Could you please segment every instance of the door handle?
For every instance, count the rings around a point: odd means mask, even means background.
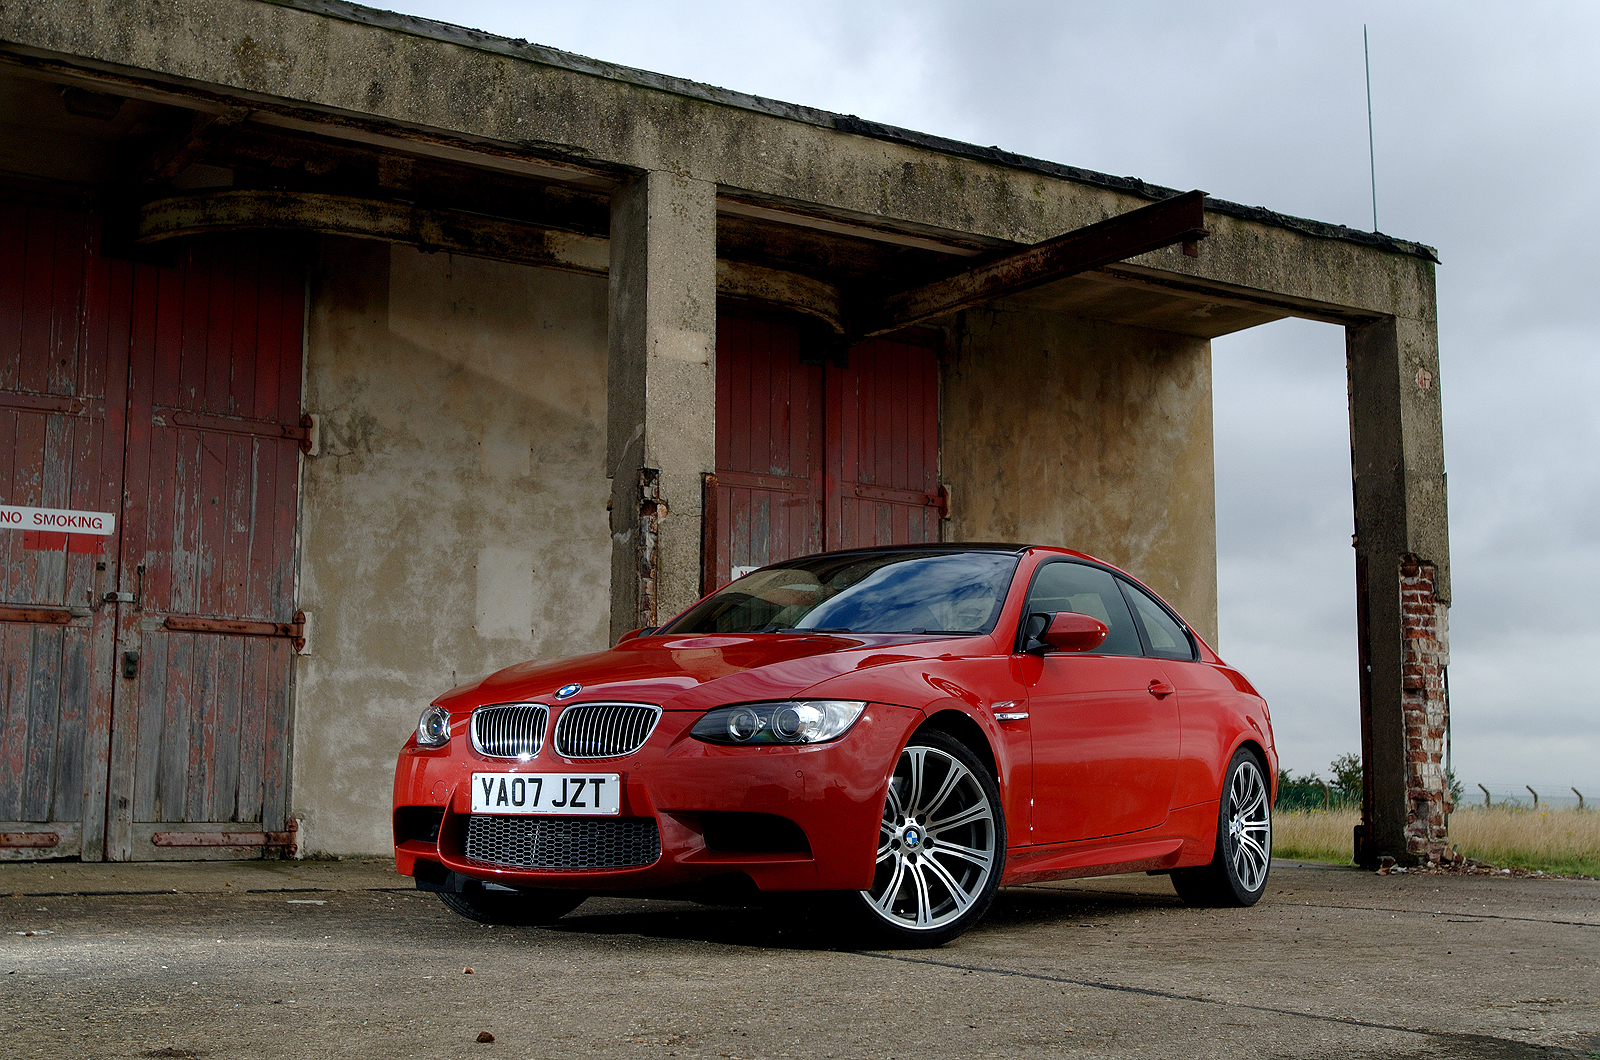
[[[1174,693],[1176,689],[1172,685],[1159,679],[1153,679],[1149,684],[1148,689],[1149,693],[1159,699]]]

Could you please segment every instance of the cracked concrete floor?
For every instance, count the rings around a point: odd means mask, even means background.
[[[592,899],[552,928],[486,928],[450,914],[434,897],[411,891],[387,861],[0,865],[0,1036],[10,1057],[394,1058],[631,1056],[660,1057],[1196,1056],[1600,1057],[1600,882],[1408,875],[1276,863],[1265,900],[1253,910],[1197,911],[1180,906],[1165,879],[1131,876],[1005,889],[981,927],[939,951],[855,951],[790,908],[712,908],[677,902]]]

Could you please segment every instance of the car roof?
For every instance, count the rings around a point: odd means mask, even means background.
[[[1089,554],[1062,546],[1008,542],[925,542],[894,545],[884,545],[834,550],[797,557],[769,565],[773,566],[823,556],[922,553],[934,554],[945,553],[983,553],[1021,555],[1031,551],[1040,551],[1082,560],[1125,575],[1126,573],[1116,566]]]
[[[824,555],[925,552],[987,552],[1013,554],[1020,554],[1038,546],[1026,544],[985,542],[924,542],[893,545],[884,545],[832,550],[794,558],[801,559]]]
[[[1019,555],[1031,551],[1043,551],[1085,559],[1108,567],[1112,565],[1089,554],[1062,546],[1031,543],[997,542],[924,542],[893,545],[884,545],[832,550],[796,557],[781,562],[789,562],[826,555],[905,553],[925,552],[930,553],[980,552]]]

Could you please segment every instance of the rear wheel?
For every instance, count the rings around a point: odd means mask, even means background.
[[[471,880],[460,892],[438,891],[441,902],[453,911],[469,919],[483,923],[520,926],[550,924],[574,909],[588,897],[583,893],[560,890],[520,890],[514,891],[490,890]]]
[[[916,734],[901,755],[891,776],[880,828],[875,877],[871,888],[852,895],[857,914],[881,941],[891,945],[917,947],[939,946],[969,929],[983,917],[998,890],[1005,855],[1005,824],[996,781],[969,748],[941,731],[929,730]]]
[[[1264,892],[1270,868],[1271,846],[1271,811],[1269,789],[1258,757],[1243,747],[1230,760],[1220,807],[1215,855],[1210,865],[1176,870],[1171,874],[1175,889],[1184,903],[1195,906],[1252,906]]]

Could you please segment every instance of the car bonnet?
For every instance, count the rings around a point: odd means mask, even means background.
[[[603,652],[548,661],[531,661],[509,667],[479,681],[450,691],[435,701],[453,712],[464,713],[482,705],[521,701],[552,701],[557,690],[573,684],[580,686],[571,696],[571,702],[603,700],[648,703],[670,710],[704,710],[721,704],[792,697],[830,678],[887,664],[950,654],[953,646],[989,638],[932,638],[909,635],[839,634],[743,634],[640,637]]]

